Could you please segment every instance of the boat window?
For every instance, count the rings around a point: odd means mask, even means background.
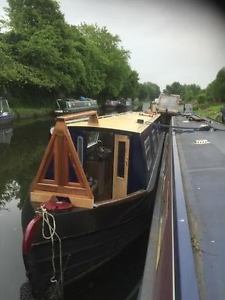
[[[61,109],[62,105],[62,101],[60,100],[56,100],[56,103],[59,109]]]
[[[99,137],[99,132],[95,131],[92,131],[88,132],[87,148],[89,148],[95,145],[96,144],[97,144]]]
[[[157,153],[158,143],[157,136],[156,135],[156,131],[154,128],[152,131],[152,141],[154,149],[154,153],[156,154]]]
[[[82,136],[78,136],[77,141],[77,150],[80,161],[83,166],[83,138]]]
[[[147,167],[149,171],[151,166],[152,161],[151,146],[149,135],[144,141],[145,153],[146,155]]]
[[[118,148],[118,159],[117,172],[117,176],[120,177],[124,177],[124,173],[125,165],[124,167],[125,161],[125,142],[121,141],[119,141]]]

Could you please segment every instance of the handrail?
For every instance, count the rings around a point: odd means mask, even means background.
[[[175,244],[175,256],[177,260],[175,271],[177,275],[176,280],[176,288],[177,298],[183,300],[187,300],[191,299],[198,300],[199,296],[195,267],[193,251],[191,243],[191,235],[189,227],[187,212],[184,194],[180,162],[179,164],[179,159],[178,148],[176,140],[175,132],[173,130],[172,135],[173,155],[174,179],[175,177],[174,186],[174,199],[175,203],[174,214]],[[172,126],[173,124],[173,120],[172,118]]]

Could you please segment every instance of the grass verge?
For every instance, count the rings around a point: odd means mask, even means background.
[[[202,116],[211,118],[216,120],[221,121],[221,109],[224,105],[220,103],[210,103],[210,104],[202,106],[198,105],[200,106],[195,107],[194,111],[199,115]]]

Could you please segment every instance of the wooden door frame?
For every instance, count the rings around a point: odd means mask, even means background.
[[[126,135],[115,134],[114,137],[114,150],[113,171],[113,183],[112,198],[115,199],[122,198],[127,196],[127,189],[128,177],[129,161],[129,157],[130,141],[128,136]],[[118,160],[119,152],[118,154],[119,146],[119,142],[124,142],[125,144],[124,166],[124,177],[120,177],[116,174],[118,174]]]

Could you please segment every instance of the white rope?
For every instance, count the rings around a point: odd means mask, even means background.
[[[47,240],[51,240],[52,248],[52,262],[53,274],[51,278],[50,279],[51,283],[56,283],[57,281],[56,276],[55,257],[54,238],[54,236],[56,236],[59,242],[59,249],[60,269],[60,280],[62,285],[63,283],[63,279],[62,260],[62,253],[61,240],[59,236],[56,231],[56,224],[55,220],[54,215],[50,214],[42,205],[41,207],[42,221],[42,234],[43,238]],[[47,233],[45,230],[45,225],[46,223],[49,232]]]

